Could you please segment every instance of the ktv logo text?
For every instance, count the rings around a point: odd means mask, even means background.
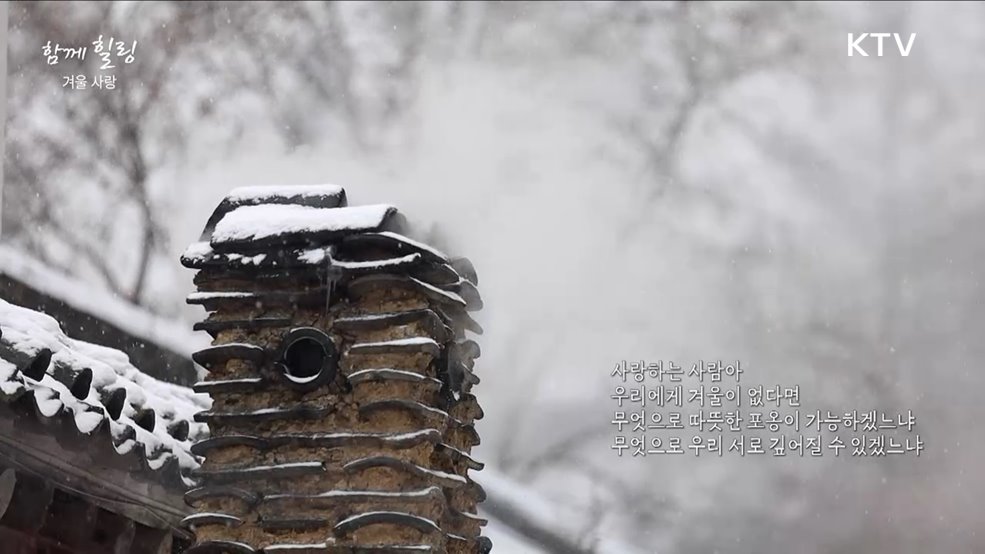
[[[900,56],[905,57],[909,56],[915,41],[916,33],[910,33],[908,40],[904,44],[903,37],[900,33],[847,33],[848,57],[859,56],[869,56],[871,51],[878,57],[883,57],[888,52],[893,52],[892,46],[895,46]],[[888,41],[891,37],[894,41]]]

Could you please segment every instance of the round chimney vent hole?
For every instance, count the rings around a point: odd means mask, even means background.
[[[337,358],[335,346],[330,337],[321,330],[314,328],[299,328],[291,331],[284,339],[279,364],[287,381],[292,384],[304,388],[314,387],[334,380],[337,372]]]
[[[295,340],[289,345],[285,353],[285,363],[289,375],[296,378],[305,379],[316,376],[321,370],[328,355],[323,345],[314,339],[307,337],[303,337]]]

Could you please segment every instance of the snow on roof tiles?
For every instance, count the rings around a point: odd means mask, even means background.
[[[223,245],[275,241],[285,243],[304,243],[321,236],[348,233],[380,230],[397,211],[394,207],[386,205],[371,205],[354,207],[322,208],[288,204],[262,204],[238,207],[219,220],[213,231],[210,243],[214,248]]]
[[[79,435],[107,441],[106,448],[112,447],[121,455],[134,454],[148,471],[165,471],[162,481],[177,487],[189,484],[183,473],[199,466],[199,461],[190,451],[191,443],[208,435],[207,426],[194,422],[194,414],[209,407],[211,402],[207,395],[195,393],[188,388],[163,382],[142,373],[130,363],[126,355],[119,351],[69,338],[64,334],[56,321],[47,315],[0,300],[0,403],[9,403],[27,396],[37,409],[38,416],[71,418]]]
[[[304,186],[289,185],[285,186],[262,186],[240,187],[232,190],[227,196],[216,208],[207,223],[201,237],[201,241],[207,241],[210,237],[215,226],[226,214],[240,206],[267,204],[284,204],[301,205],[319,208],[330,208],[343,207],[347,205],[346,193],[341,187],[333,185],[320,185]]]

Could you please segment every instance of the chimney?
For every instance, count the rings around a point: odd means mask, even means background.
[[[210,427],[210,437],[192,448],[205,461],[195,475],[200,484],[185,496],[194,513],[183,521],[197,537],[188,554],[213,553],[485,553],[492,549],[475,509],[485,494],[468,472],[483,467],[468,454],[480,441],[473,424],[483,413],[470,388],[479,381],[472,371],[480,347],[465,334],[482,332],[468,312],[481,308],[475,272],[468,259],[452,257],[407,237],[407,223],[395,208],[386,205],[348,206],[344,189],[327,186],[235,188],[217,207],[199,240],[182,255],[182,265],[198,270],[189,303],[202,305],[210,314],[194,328],[211,333],[214,345],[196,353],[195,360],[208,370],[208,379],[194,386],[213,397],[213,408],[196,416]]]

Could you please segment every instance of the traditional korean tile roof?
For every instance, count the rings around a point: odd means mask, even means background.
[[[210,408],[209,397],[184,387],[163,382],[143,373],[131,364],[123,352],[72,339],[65,335],[55,320],[47,315],[0,300],[0,403],[15,409],[18,415],[42,421],[62,423],[59,432],[66,428],[86,440],[90,447],[112,449],[120,456],[129,457],[144,472],[147,479],[180,490],[193,483],[184,473],[199,466],[199,460],[191,451],[191,444],[207,436],[207,426],[194,420],[194,413]]]

